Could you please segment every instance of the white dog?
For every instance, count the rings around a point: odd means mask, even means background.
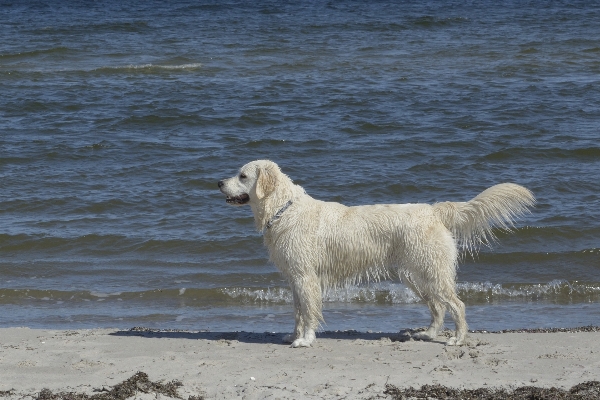
[[[493,238],[492,227],[510,228],[513,219],[533,206],[535,199],[529,190],[516,184],[504,183],[489,188],[468,202],[446,202],[433,204],[388,204],[348,207],[338,203],[319,201],[308,195],[272,162],[267,160],[257,160],[244,165],[236,176],[219,182],[220,191],[227,196],[227,203],[235,205],[249,204],[253,212],[257,229],[264,232],[264,241],[269,251],[270,258],[289,281],[293,295],[295,314],[295,332],[283,338],[294,347],[309,347],[315,339],[315,331],[322,320],[322,295],[325,290],[359,282],[384,279],[398,275],[417,294],[427,303],[432,315],[430,327],[418,335],[418,339],[434,339],[443,324],[445,310],[449,309],[456,326],[456,335],[448,340],[447,345],[461,345],[467,334],[464,303],[457,297],[455,281],[459,246],[471,250]]]

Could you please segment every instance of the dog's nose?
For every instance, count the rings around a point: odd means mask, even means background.
[[[221,188],[224,184],[223,180],[219,180],[221,181],[218,181],[218,187]]]

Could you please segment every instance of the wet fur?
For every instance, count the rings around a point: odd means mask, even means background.
[[[526,212],[535,202],[532,192],[523,187],[509,182],[493,186],[468,202],[446,202],[433,204],[391,204],[348,207],[338,203],[317,200],[308,195],[272,162],[267,160],[259,160],[244,165],[236,176],[219,182],[220,190],[230,198],[248,194],[247,204],[251,205],[257,229],[264,232],[264,242],[269,251],[270,258],[288,280],[293,294],[295,317],[295,331],[283,339],[295,347],[308,347],[315,339],[315,331],[322,320],[322,297],[325,290],[365,281],[373,281],[398,276],[428,304],[432,318],[429,328],[417,336],[421,339],[433,339],[441,328],[446,310],[450,311],[456,326],[456,334],[446,342],[450,345],[463,344],[467,331],[464,303],[457,297],[455,280],[459,248],[473,250],[492,239],[492,227],[510,228],[514,218]],[[294,202],[267,230],[268,221],[290,200]]]

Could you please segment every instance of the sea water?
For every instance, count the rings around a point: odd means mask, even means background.
[[[291,293],[267,254],[248,207],[230,207],[218,190],[216,181],[234,175],[240,166],[254,159],[269,158],[316,199],[352,204],[466,201],[496,183],[514,182],[532,189],[538,206],[518,221],[512,233],[496,231],[499,241],[490,248],[462,256],[458,272],[458,293],[467,306],[467,319],[472,330],[599,325],[600,319],[600,5],[588,2],[453,2],[353,1],[307,2],[113,1],[92,2],[0,2],[0,325],[52,328],[133,327],[286,332],[293,328]],[[323,329],[392,331],[429,324],[428,308],[400,282],[379,282],[326,293]]]

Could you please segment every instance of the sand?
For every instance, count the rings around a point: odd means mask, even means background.
[[[470,333],[466,345],[455,347],[444,346],[445,336],[430,342],[410,340],[408,331],[402,333],[322,332],[312,348],[293,349],[281,342],[282,333],[152,331],[137,328],[130,330],[76,330],[70,331],[17,328],[0,329],[0,399],[49,398],[57,393],[75,392],[90,395],[106,393],[141,372],[154,384],[176,386],[176,393],[160,393],[152,389],[150,383],[133,383],[135,398],[160,399],[176,397],[198,399],[363,399],[402,398],[397,390],[426,385],[439,385],[459,389],[487,388],[512,390],[524,386],[568,389],[580,383],[600,380],[600,328],[589,328],[547,332]]]

